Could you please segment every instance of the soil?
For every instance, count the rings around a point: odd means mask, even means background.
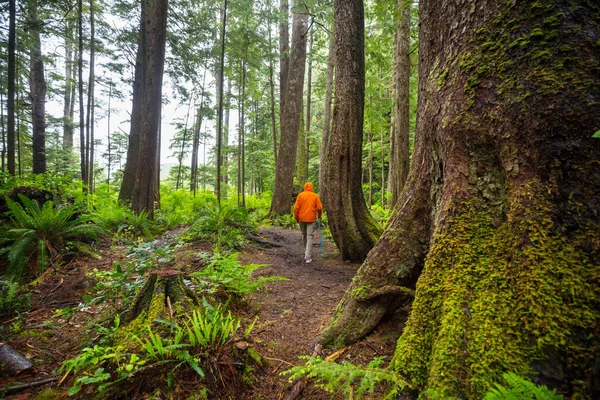
[[[273,243],[277,246],[252,241],[238,256],[242,264],[268,264],[254,273],[258,276],[279,276],[287,279],[269,283],[263,290],[249,296],[247,303],[240,316],[250,321],[258,318],[250,337],[250,345],[256,349],[266,364],[260,369],[252,387],[232,398],[243,399],[281,399],[292,384],[280,373],[294,365],[305,364],[299,356],[312,354],[314,342],[328,323],[334,310],[360,265],[342,261],[334,244],[329,239],[324,239],[323,246],[319,246],[319,236],[315,233],[312,263],[305,263],[301,235],[298,230],[271,227],[261,229],[258,236],[261,242]],[[8,380],[0,380],[0,389],[16,382],[32,382],[54,377],[61,379],[56,370],[64,361],[77,355],[82,348],[94,343],[97,337],[90,337],[89,332],[95,332],[94,326],[108,323],[102,317],[107,306],[78,310],[77,306],[96,282],[87,273],[93,270],[111,270],[115,261],[124,261],[123,249],[104,243],[101,259],[77,259],[59,269],[48,269],[33,288],[32,307],[28,312],[16,317],[0,316],[0,337],[31,360],[36,368],[33,374]],[[377,356],[392,356],[402,325],[402,318],[395,318],[380,326],[372,335],[347,348],[338,359],[364,365]],[[193,269],[198,262],[194,254],[211,249],[208,243],[182,248],[173,261],[164,268]],[[301,396],[305,399],[331,399],[332,395],[309,384]],[[55,387],[55,398],[65,398],[70,382],[68,378],[60,387],[55,383],[43,386],[46,390]],[[4,398],[11,399],[32,399],[41,389],[37,388]],[[161,245],[181,232],[172,232],[160,240]],[[322,355],[330,354],[336,350],[326,349]],[[382,393],[376,393],[373,398],[380,398]],[[332,398],[345,398],[340,393]]]

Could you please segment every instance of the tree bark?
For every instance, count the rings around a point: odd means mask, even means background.
[[[336,77],[335,91],[336,97],[333,119],[333,126],[326,155],[323,176],[326,185],[319,190],[322,194],[333,238],[344,260],[363,261],[382,231],[370,214],[366,205],[361,185],[362,173],[362,149],[363,133],[365,72],[364,67],[364,12],[362,0],[343,1],[335,0],[334,7]]]
[[[296,159],[296,174],[297,180],[299,185],[303,187],[308,178],[307,162],[306,155],[306,133],[304,125],[301,123],[299,127],[298,140],[297,152]],[[304,113],[301,109],[300,120],[302,121]]]
[[[94,73],[95,61],[95,35],[94,12],[94,5],[93,0],[90,0],[89,7],[90,5],[90,58],[88,82],[87,114],[86,119],[86,155],[87,181],[86,183],[90,192],[93,192],[93,154],[94,140],[93,136],[94,124],[94,85],[95,77]]]
[[[219,67],[217,91],[218,99],[217,127],[216,138],[216,185],[215,189],[218,203],[220,207],[221,201],[221,177],[222,155],[222,141],[223,119],[224,75],[224,65],[225,43],[226,32],[227,10],[227,0],[224,0],[222,12],[221,39],[220,37],[221,47]]]
[[[277,128],[276,123],[275,104],[274,81],[273,77],[274,73],[273,56],[271,52],[272,46],[271,30],[270,21],[268,24],[268,37],[270,53],[269,54],[269,76],[270,94],[271,126],[273,141],[273,147],[274,165],[278,164],[277,163]]]
[[[305,71],[308,16],[302,9],[293,12],[293,22],[292,45],[290,59],[290,67],[286,85],[286,96],[285,106],[281,120],[281,133],[279,153],[276,167],[275,184],[271,208],[271,215],[281,215],[289,213],[292,202],[292,189],[299,130],[301,122],[301,113],[303,98],[304,76]]]
[[[38,18],[37,9],[37,0],[30,0],[29,9],[29,18],[31,26],[31,38],[32,40],[30,52],[30,97],[32,105],[32,134],[33,156],[33,174],[42,174],[46,172],[45,130],[46,121],[45,116],[46,88],[46,84],[44,74],[44,66],[42,58],[40,32],[40,27],[41,23]]]
[[[204,90],[205,86],[206,70],[204,70],[203,77],[203,81],[201,89],[201,97],[200,106],[197,111],[196,122],[194,128],[194,135],[192,151],[191,172],[191,176],[190,189],[195,195],[197,190],[198,182],[198,170],[199,150],[200,134],[202,123],[202,117],[204,101]]]
[[[487,0],[472,2],[472,8],[454,1],[433,0],[421,3],[418,119],[414,157],[406,184],[384,234],[361,268],[341,302],[321,341],[339,344],[368,334],[384,314],[394,312],[418,280],[411,312],[389,367],[409,380],[419,391],[430,390],[445,398],[481,399],[506,370],[529,376],[572,397],[593,398],[600,396],[598,311],[597,300],[600,296],[600,169],[600,148],[591,135],[600,127],[600,77],[597,72],[600,57],[595,40],[600,34],[600,4],[578,1],[575,14],[573,2],[520,3]]]
[[[141,104],[146,113],[141,119],[139,129],[139,143],[138,166],[144,165],[144,168],[137,168],[135,183],[132,200],[133,210],[138,214],[146,210],[150,218],[153,218],[155,193],[157,187],[158,155],[158,140],[162,101],[162,85],[166,39],[166,30],[168,6],[168,0],[142,1],[143,17],[142,22],[144,33],[142,37],[143,41],[145,67],[144,68],[142,100]],[[156,160],[149,163],[148,160]]]
[[[280,130],[283,126],[283,117],[284,113],[285,97],[287,93],[287,83],[289,71],[290,58],[289,39],[289,0],[280,0],[280,13],[279,17],[280,21],[280,41],[279,45],[280,51]]]
[[[63,117],[63,149],[67,151],[70,157],[73,147],[73,122],[71,112],[74,100],[72,96],[73,84],[72,73],[73,75],[73,28],[71,20],[67,19],[65,22],[65,77]]]
[[[16,76],[15,72],[16,68],[16,9],[15,0],[9,0],[9,25],[8,48],[8,87],[7,110],[7,166],[9,175],[15,175],[15,119],[15,86]]]
[[[409,124],[410,84],[410,36],[411,0],[398,0],[399,17],[398,26],[394,40],[394,90],[395,104],[390,139],[390,157],[388,190],[391,194],[389,204],[392,209],[397,201],[408,176],[409,162]]]
[[[133,193],[137,171],[137,165],[139,153],[139,128],[141,123],[142,111],[143,78],[145,74],[144,69],[145,50],[144,46],[145,42],[143,38],[146,32],[141,25],[138,37],[138,46],[136,54],[136,60],[134,72],[134,80],[132,94],[132,109],[130,121],[130,131],[128,139],[126,162],[123,174],[119,195],[119,200],[124,203],[131,204]],[[143,8],[141,8],[141,14],[142,21],[145,17]]]
[[[88,184],[88,162],[86,158],[87,151],[86,146],[85,124],[84,101],[83,76],[83,0],[78,0],[78,74],[79,108],[80,152],[80,168],[81,178],[85,186]]]
[[[308,60],[307,84],[306,103],[306,113],[305,136],[305,157],[304,155],[305,163],[305,167],[306,171],[308,177],[309,173],[310,147],[310,138],[311,106],[312,78],[312,54],[314,35],[312,29],[310,32],[309,47],[309,51],[307,56]]]
[[[322,138],[320,152],[319,183],[319,190],[324,186],[323,173],[323,167],[325,160],[331,127],[331,111],[333,92],[333,85],[335,61],[335,48],[334,35],[333,32],[330,36],[328,54],[326,85],[323,124]]]

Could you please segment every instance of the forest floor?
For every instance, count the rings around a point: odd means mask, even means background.
[[[278,245],[271,247],[252,242],[240,252],[239,259],[242,264],[267,264],[254,272],[256,276],[279,276],[287,279],[270,282],[264,289],[249,296],[240,316],[249,323],[259,317],[251,334],[251,344],[266,362],[263,368],[257,371],[253,385],[242,393],[212,398],[257,399],[281,399],[290,385],[288,378],[279,374],[293,365],[301,365],[305,362],[298,357],[312,354],[312,344],[328,323],[335,307],[343,295],[360,265],[343,262],[334,244],[326,239],[321,251],[317,233],[314,239],[313,263],[304,263],[301,235],[298,230],[269,227],[259,230],[259,239]],[[54,377],[60,380],[57,369],[64,361],[75,356],[96,338],[88,336],[93,326],[99,324],[103,310],[91,308],[78,308],[83,296],[94,291],[94,270],[111,271],[115,262],[123,262],[124,250],[105,243],[100,258],[75,260],[66,266],[58,269],[48,269],[33,290],[31,310],[16,317],[7,318],[0,316],[0,342],[5,342],[30,358],[35,367],[34,374],[18,378],[18,382],[32,382]],[[402,326],[390,326],[391,321],[380,326],[373,334],[346,349],[338,360],[347,360],[356,364],[367,365],[375,356],[387,356],[388,361],[394,351],[396,341]],[[197,262],[197,252],[210,250],[209,244],[197,244],[180,249],[172,263],[164,267],[191,270]],[[331,399],[332,395],[309,384],[304,391],[302,398],[314,400]],[[56,398],[65,398],[71,382],[67,378],[61,386],[56,387],[56,382],[46,387],[54,385]],[[12,399],[34,399],[41,389],[31,389],[6,398]],[[13,380],[0,380],[0,389],[17,381]],[[335,350],[325,350],[323,356],[331,353]],[[339,394],[333,398],[345,398]]]

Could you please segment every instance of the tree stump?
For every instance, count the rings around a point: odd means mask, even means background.
[[[186,315],[194,309],[199,307],[200,303],[194,292],[184,281],[184,276],[178,271],[170,270],[151,273],[148,278],[145,284],[136,297],[131,307],[122,318],[122,322],[127,324],[141,316],[148,322],[158,319],[172,320],[182,315]]]

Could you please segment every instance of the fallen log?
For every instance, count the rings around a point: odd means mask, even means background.
[[[33,369],[33,365],[22,355],[10,346],[4,343],[0,343],[0,374],[7,374],[10,376],[15,376],[29,371]]]
[[[4,388],[0,388],[0,393],[4,395],[10,395],[18,393],[30,389],[45,385],[54,382],[58,379],[54,377],[38,381],[28,383],[20,385],[6,387]]]

